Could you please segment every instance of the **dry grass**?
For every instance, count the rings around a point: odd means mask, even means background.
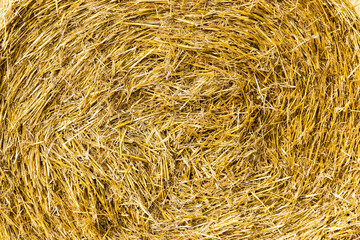
[[[339,0],[285,1],[261,0],[201,0],[197,1],[151,0],[124,1],[108,0],[95,1],[89,0],[22,0],[14,3],[0,36],[0,239],[350,239],[360,238],[360,144],[360,47],[360,20],[348,3]]]
[[[360,0],[350,0],[350,1],[354,6],[355,9],[358,14],[360,13]]]
[[[16,0],[0,0],[0,28],[4,27],[5,23],[5,18],[6,14],[9,14],[9,11],[11,7],[11,3]]]

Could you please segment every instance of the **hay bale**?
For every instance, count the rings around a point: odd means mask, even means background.
[[[338,0],[288,1],[257,0],[252,1],[238,0],[230,1],[208,0],[193,1],[153,0],[103,1],[81,0],[21,0],[13,3],[4,28],[0,32],[0,239],[353,239],[359,237],[359,183],[360,179],[359,144],[360,117],[359,46],[359,19],[350,3]]]

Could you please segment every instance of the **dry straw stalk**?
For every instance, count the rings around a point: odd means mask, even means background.
[[[264,0],[120,0],[21,0],[13,3],[0,36],[0,239],[272,239],[356,239],[360,237],[359,207],[360,179],[359,143],[360,119],[360,58],[359,17],[349,2],[337,0],[290,0],[286,1]]]

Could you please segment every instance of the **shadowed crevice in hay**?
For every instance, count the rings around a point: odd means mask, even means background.
[[[2,239],[249,239],[352,239],[358,237],[359,127],[359,19],[350,6],[340,1],[135,1],[44,1],[20,1],[13,4],[6,26],[1,30],[0,73],[0,234]]]

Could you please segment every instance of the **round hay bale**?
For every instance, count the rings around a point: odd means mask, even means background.
[[[354,239],[359,237],[359,199],[360,165],[359,156],[360,101],[359,63],[360,51],[359,18],[350,3],[338,0],[312,1],[235,0],[231,1],[209,0],[190,1],[186,0],[77,0],[21,0],[13,3],[0,36],[0,239]]]

